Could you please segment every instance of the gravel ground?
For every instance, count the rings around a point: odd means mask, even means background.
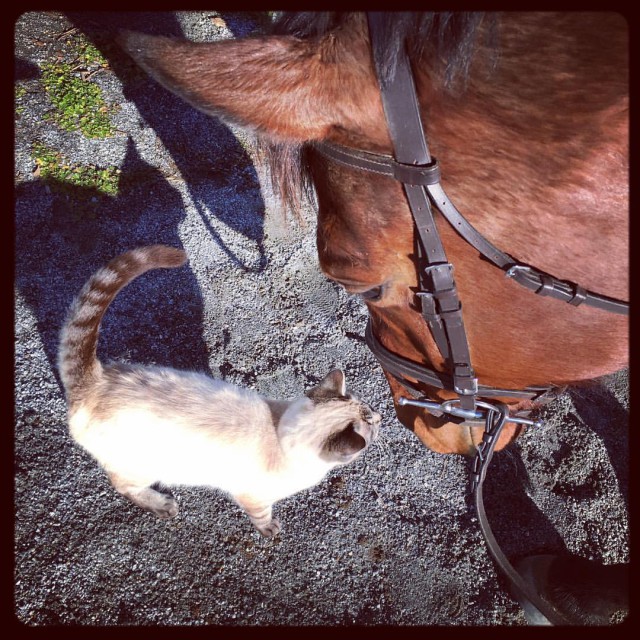
[[[65,15],[55,12],[34,12],[21,15],[15,29],[17,100],[15,162],[16,194],[15,349],[15,616],[25,625],[526,625],[523,614],[488,557],[467,491],[470,461],[460,456],[432,454],[396,420],[384,377],[362,339],[366,318],[365,306],[323,277],[316,261],[314,211],[307,211],[303,223],[285,222],[266,184],[249,138],[190,108],[149,80],[111,42],[115,29],[123,27],[202,40],[239,37],[261,26],[257,14],[178,13]],[[384,415],[382,441],[352,465],[338,469],[316,487],[276,504],[283,534],[271,540],[262,539],[235,505],[217,491],[182,487],[174,491],[182,509],[175,519],[162,522],[117,495],[92,459],[71,441],[65,423],[65,405],[55,366],[58,333],[68,305],[87,277],[110,258],[134,246],[161,242],[185,248],[191,258],[188,268],[149,273],[122,292],[104,319],[99,356],[197,369],[278,397],[291,397],[308,388],[336,364],[345,370],[350,387]],[[509,450],[495,455],[486,485],[484,502],[496,535],[508,556],[568,551],[609,563],[629,561],[628,488],[628,380],[624,371],[583,390],[568,392],[544,410],[545,426],[525,433]],[[117,133],[107,139],[88,139],[77,131],[65,132],[44,116],[54,108],[41,87],[39,64],[64,54],[64,41],[81,33],[94,37],[109,59],[109,67],[91,76],[110,104],[120,105],[112,120]],[[65,189],[35,174],[32,146],[36,140],[60,151],[73,163],[121,168],[118,196],[108,196],[82,186]]]

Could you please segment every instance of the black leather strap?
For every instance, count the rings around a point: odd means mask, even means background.
[[[398,50],[395,72],[387,82],[382,79],[383,58],[384,53],[378,43],[382,42],[384,37],[385,23],[388,18],[383,12],[368,12],[367,16],[372,52],[390,137],[393,145],[394,155],[398,162],[409,165],[429,165],[431,158],[421,120],[419,105],[412,72],[403,45]]]
[[[453,390],[453,377],[445,373],[430,369],[423,364],[416,363],[389,350],[377,339],[372,327],[371,320],[369,320],[365,330],[365,342],[384,370],[393,375],[403,384],[424,396],[424,391],[419,389],[419,384],[425,384],[438,389]],[[554,387],[531,386],[521,390],[499,388],[478,384],[478,396],[483,397],[510,397],[525,400],[533,400],[538,401],[542,396],[551,392]]]
[[[509,255],[500,250],[475,229],[453,204],[445,192],[440,183],[431,185],[427,185],[427,190],[435,205],[446,219],[457,232],[460,235],[486,258],[501,268],[507,268],[517,262]]]
[[[520,601],[527,601],[545,617],[552,625],[569,625],[569,621],[556,609],[527,584],[523,578],[515,569],[502,551],[496,540],[487,518],[483,500],[483,483],[499,436],[508,416],[508,408],[502,404],[494,404],[496,411],[488,413],[482,441],[478,447],[476,455],[474,459],[471,478],[471,489],[480,527],[488,549],[496,564],[508,579],[520,597]]]
[[[391,156],[358,150],[333,144],[327,141],[311,143],[321,154],[345,166],[379,174],[394,178],[399,181],[409,184],[425,186],[431,184],[437,184],[440,180],[440,169],[437,161],[433,160],[431,164],[425,166],[415,165],[406,165],[398,162]]]
[[[448,260],[435,224],[429,195],[422,185],[403,182],[403,187],[412,212],[416,230],[420,241],[420,256],[419,273],[421,289],[432,296],[424,316],[452,373],[453,389],[460,397],[461,407],[466,410],[473,410],[477,391],[477,380],[473,371],[467,338],[462,317],[462,310],[453,276],[453,269]],[[383,106],[396,161],[405,166],[421,165],[426,168],[433,167],[420,115],[420,109],[411,68],[403,46],[398,52],[395,71],[388,81],[382,81],[380,48],[374,45],[382,40],[385,16],[378,12],[367,13],[375,67],[378,75]],[[410,177],[410,168],[404,172]]]
[[[629,302],[616,299],[587,290],[578,284],[557,278],[518,261],[508,254],[500,250],[484,237],[459,211],[448,197],[439,181],[440,172],[437,161],[432,158],[430,167],[404,167],[414,183],[426,188],[434,204],[459,235],[475,248],[487,259],[505,271],[506,275],[522,286],[539,295],[545,295],[576,306],[581,304],[622,315],[629,315]],[[356,150],[340,146],[325,141],[320,143],[314,143],[314,148],[324,156],[349,167],[376,173],[397,179],[399,163],[389,156]]]
[[[519,263],[513,265],[506,270],[506,275],[519,284],[539,295],[550,297],[567,302],[574,306],[585,305],[622,315],[629,315],[629,302],[618,300],[589,291],[575,283],[558,279],[532,267]]]

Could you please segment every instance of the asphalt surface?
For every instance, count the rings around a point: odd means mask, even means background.
[[[431,453],[396,420],[384,377],[362,340],[367,308],[324,277],[317,266],[314,210],[306,211],[304,224],[284,219],[268,187],[248,137],[190,108],[146,77],[112,43],[113,34],[122,27],[201,40],[240,37],[261,26],[254,14],[180,13],[63,15],[55,11],[22,14],[15,28],[17,97],[15,171],[15,616],[23,625],[422,625],[461,626],[526,625],[524,616],[488,557],[468,493],[469,459]],[[336,364],[346,371],[349,386],[384,415],[382,441],[352,465],[335,470],[322,484],[275,505],[284,530],[273,540],[262,539],[239,509],[218,491],[180,487],[174,490],[181,509],[175,520],[161,521],[118,496],[90,456],[78,448],[67,433],[64,400],[55,365],[58,334],[68,305],[87,277],[114,255],[151,242],[184,247],[191,258],[187,268],[149,273],[120,293],[103,322],[99,357],[198,369],[276,397],[290,398],[308,388]],[[624,371],[590,387],[565,394],[544,410],[545,426],[527,431],[510,450],[495,455],[485,489],[485,505],[499,542],[508,556],[570,552],[608,563],[629,562],[628,380]],[[81,33],[96,40],[110,65],[91,77],[118,111],[112,117],[115,136],[89,140],[77,131],[65,132],[44,116],[54,108],[42,89],[40,64],[65,55],[64,41]],[[112,197],[84,187],[63,188],[35,172],[33,145],[36,141],[62,152],[70,163],[120,167],[120,191]]]

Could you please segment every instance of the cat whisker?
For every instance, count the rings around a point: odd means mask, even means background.
[[[371,456],[384,466],[388,466],[387,464],[390,460],[392,456],[390,443],[389,443],[387,434],[381,430],[378,435],[377,439],[372,444],[367,453],[367,455]]]

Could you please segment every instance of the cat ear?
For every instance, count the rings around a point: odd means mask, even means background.
[[[301,142],[326,137],[331,127],[346,126],[347,118],[359,123],[356,115],[369,112],[379,98],[374,76],[370,71],[370,61],[368,57],[358,65],[346,55],[338,56],[334,37],[316,38],[306,40],[279,35],[200,43],[125,31],[118,36],[118,43],[139,65],[159,83],[201,111],[257,131],[276,140]],[[344,91],[344,87],[358,87],[357,91]]]
[[[345,375],[340,369],[335,369],[325,376],[317,386],[307,392],[306,395],[313,400],[320,401],[330,399],[336,397],[344,397],[346,394],[346,380]]]
[[[344,372],[339,369],[335,369],[326,375],[324,379],[321,381],[319,386],[324,387],[335,392],[337,395],[344,396],[346,393],[346,378]]]
[[[366,447],[366,442],[364,438],[356,432],[352,422],[348,427],[339,432],[332,435],[327,439],[322,448],[321,457],[330,462],[348,462],[358,453]]]

